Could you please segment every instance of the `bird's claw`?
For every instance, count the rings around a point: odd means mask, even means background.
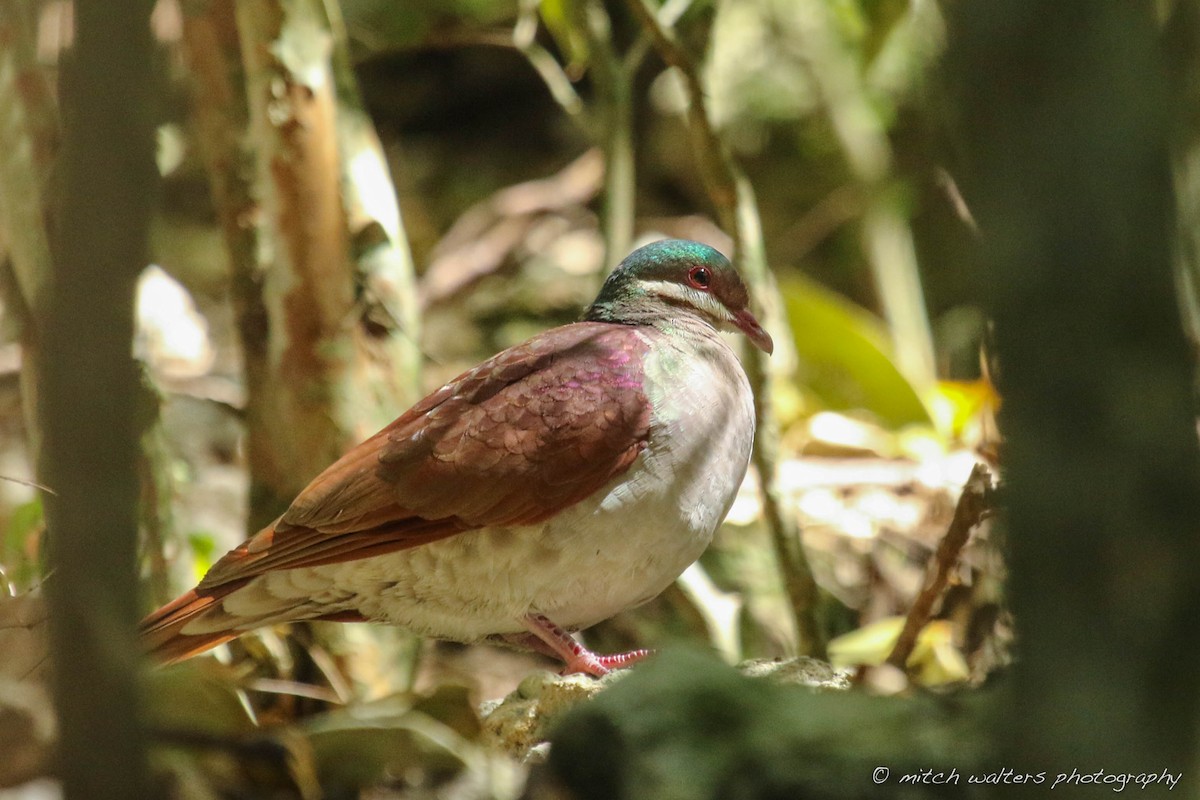
[[[586,649],[581,647],[580,652],[567,661],[566,665],[559,675],[566,675],[583,673],[599,677],[606,675],[612,670],[625,667],[644,659],[653,654],[654,650],[646,649],[640,649],[618,654],[608,655],[598,655]]]
[[[560,675],[584,673],[597,677],[602,677],[614,669],[622,668],[641,660],[653,654],[652,650],[640,649],[614,655],[597,655],[586,648],[568,633],[542,614],[530,614],[525,619],[526,625],[533,634],[550,648],[566,664]]]

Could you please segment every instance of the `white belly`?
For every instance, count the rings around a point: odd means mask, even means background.
[[[364,560],[267,574],[225,599],[225,609],[254,608],[260,611],[273,600],[286,602],[295,618],[297,598],[307,598],[327,612],[339,606],[431,636],[462,641],[525,630],[522,620],[529,613],[542,613],[564,628],[584,628],[655,597],[701,555],[730,507],[747,467],[754,430],[752,397],[742,368],[724,342],[715,336],[686,337],[687,352],[658,348],[647,362],[645,392],[658,411],[652,419],[648,446],[629,469],[596,494],[539,526],[473,530],[433,543]]]

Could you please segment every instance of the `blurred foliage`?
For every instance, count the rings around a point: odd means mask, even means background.
[[[542,20],[564,58],[564,69],[568,75],[579,75],[589,59],[589,49],[588,38],[583,31],[578,21],[582,5],[578,0],[542,0],[536,4]]]
[[[802,387],[816,396],[825,408],[836,410],[864,410],[872,413],[887,427],[895,429],[914,424],[930,424],[931,418],[920,397],[894,364],[886,330],[879,320],[843,297],[799,276],[786,281],[782,287],[799,361],[797,379]]]
[[[977,366],[984,323],[960,255],[974,234],[957,205],[930,72],[948,34],[934,0],[671,0],[659,8],[700,65],[718,133],[754,183],[769,262],[778,277],[796,360],[775,359],[786,380],[781,483],[787,511],[802,523],[833,633],[864,626],[834,650],[847,665],[881,662],[940,534],[974,448],[993,434],[983,422],[999,400]],[[601,174],[580,155],[610,145],[603,123],[614,90],[596,72],[615,65],[627,82],[637,235],[698,237],[728,251],[693,154],[678,73],[656,59],[627,7],[597,0],[341,1],[363,96],[385,143],[426,298],[421,345],[433,362],[424,389],[541,328],[573,319],[603,277],[606,210]],[[359,640],[266,631],[230,648],[229,665],[207,658],[154,673],[147,680],[163,764],[181,796],[352,796],[366,785],[412,797],[434,797],[447,783],[473,776],[457,797],[515,796],[514,780],[482,741],[474,702],[504,693],[540,662],[487,649],[428,645],[421,653]],[[203,367],[182,375],[149,356],[149,373],[164,392],[163,420],[176,520],[162,553],[176,588],[189,584],[241,538],[245,507],[244,387],[225,271],[189,102],[186,70],[175,60],[162,128],[164,186],[155,231],[155,258],[195,303],[182,312],[159,314],[161,326],[208,320],[187,330],[208,344]],[[781,657],[792,653],[782,588],[751,483],[703,563],[702,578],[596,628],[588,640],[602,649],[714,637],[726,655]],[[737,750],[772,775],[790,769],[789,748],[815,746],[791,721],[810,712],[821,725],[840,713],[833,697],[812,707],[769,689],[751,689],[710,662],[669,660],[597,713],[649,730],[686,718],[709,724],[765,725]],[[981,680],[1007,658],[1007,642],[980,656],[993,642],[1003,571],[995,544],[983,536],[964,564],[955,601],[928,627],[912,662],[928,683]],[[22,589],[39,579],[40,504],[4,498],[0,562],[10,583]],[[926,386],[896,353],[915,346],[904,331],[933,331],[940,377],[966,380]],[[891,271],[916,283],[925,301],[897,308],[881,278]],[[676,689],[697,714],[646,719]],[[28,459],[20,433],[0,440],[4,465]],[[165,11],[155,25],[164,52],[178,51]],[[717,760],[689,778],[709,780],[732,762]],[[50,43],[63,4],[45,3]],[[672,686],[671,669],[697,678],[693,688]],[[895,704],[898,731],[919,713]],[[597,55],[597,24],[611,53]],[[596,765],[613,754],[604,740]]]
[[[383,783],[390,778],[408,776],[415,770],[426,773],[428,781],[442,782],[466,768],[473,756],[470,745],[481,735],[481,726],[465,687],[444,686],[428,698],[391,697],[316,716],[307,721],[301,729],[311,744],[318,773],[324,784],[344,790]]]
[[[248,706],[239,693],[236,672],[212,659],[196,659],[168,669],[153,670],[145,677],[151,726],[164,730],[174,729],[212,736],[235,736],[255,730],[256,722]]]
[[[26,589],[34,585],[43,572],[41,555],[45,521],[40,498],[36,497],[13,508],[8,517],[7,525],[0,540],[0,565],[3,569],[3,577],[10,587]]]
[[[517,4],[516,0],[418,0],[398,4],[389,0],[353,0],[342,3],[344,16],[348,31],[362,54],[395,48],[411,47],[436,38],[441,34],[448,34],[451,38],[464,30],[483,30],[489,25],[510,23],[516,12]]]
[[[151,728],[161,746],[157,764],[168,782],[195,780],[198,765],[206,776],[204,783],[219,791],[249,791],[259,796],[270,791],[305,797],[352,797],[368,785],[421,796],[435,796],[452,782],[468,797],[511,797],[514,771],[502,759],[484,750],[479,715],[465,686],[445,685],[427,694],[403,693],[311,715],[299,723],[255,718],[249,696],[257,690],[237,670],[208,659],[199,659],[146,675]]]
[[[223,553],[217,552],[215,538],[211,533],[200,531],[194,531],[185,536],[192,556],[194,579],[198,582]]]
[[[929,770],[968,774],[983,767],[994,754],[988,730],[996,692],[979,691],[960,697],[879,698],[859,693],[813,692],[746,678],[707,655],[682,651],[667,653],[567,716],[555,730],[547,771],[536,779],[532,798],[570,797],[578,800],[722,800],[729,798],[810,798],[973,797],[974,786],[912,786],[897,787],[901,775]]]
[[[916,645],[908,659],[907,666],[914,674],[914,680],[925,686],[959,683],[969,679],[970,671],[954,641],[953,625],[946,620],[937,620],[926,625],[918,636]],[[904,624],[905,618],[897,616],[877,620],[831,641],[829,645],[829,656],[832,664],[839,667],[876,666],[883,664],[895,646]]]

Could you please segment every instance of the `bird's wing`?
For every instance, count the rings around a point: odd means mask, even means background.
[[[524,344],[505,351],[447,384],[339,460],[308,485],[279,520],[221,558],[196,589],[205,594],[269,571],[348,561],[411,547],[481,526],[536,524],[591,495],[631,465],[649,438],[650,408],[642,389],[642,361],[646,342],[632,327],[599,323],[577,323],[543,333]]]

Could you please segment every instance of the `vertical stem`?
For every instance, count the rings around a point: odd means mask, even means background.
[[[7,258],[0,257],[0,269],[11,269],[11,275],[0,281],[7,316],[18,324],[22,355],[20,385],[29,452],[36,464],[40,447],[40,433],[37,415],[37,368],[41,356],[34,311],[42,307],[43,295],[52,268],[46,217],[50,206],[47,191],[48,176],[52,175],[59,128],[52,89],[37,58],[37,5],[23,0],[0,0],[0,93],[0,226],[5,232]]]
[[[905,377],[923,397],[936,381],[936,369],[934,347],[911,227],[898,209],[893,193],[881,187],[870,190],[873,197],[863,218],[863,237],[868,261],[871,266],[880,303],[891,334],[897,366]]]
[[[631,79],[618,63],[614,63],[606,118],[605,159],[604,223],[605,245],[605,273],[612,270],[632,247],[634,233],[636,184],[633,125],[633,103]]]
[[[137,617],[136,546],[137,515],[138,375],[131,354],[136,279],[146,260],[148,223],[155,180],[152,47],[149,0],[79,0],[74,4],[76,40],[62,73],[62,178],[52,276],[44,307],[36,309],[43,346],[40,403],[43,437],[40,479],[57,493],[44,496],[53,578],[47,582],[55,703],[59,718],[59,771],[67,799],[136,798],[149,796],[135,669],[139,651],[133,628]]]
[[[154,606],[169,602],[173,595],[166,556],[166,544],[176,536],[173,510],[175,495],[175,485],[171,472],[171,454],[161,416],[163,397],[152,383],[149,375],[143,372],[139,403],[139,417],[142,422],[139,451],[140,507],[139,519],[144,541],[143,554],[148,568],[147,585]]]
[[[872,272],[881,310],[890,330],[898,367],[922,395],[936,380],[935,352],[912,233],[893,184],[893,155],[886,131],[860,67],[841,35],[834,11],[825,0],[807,0],[802,13],[796,15],[794,47],[797,59],[807,66],[817,94],[850,169],[861,184],[865,195],[871,198],[863,220],[863,250]]]
[[[818,592],[802,543],[798,523],[784,513],[776,479],[780,431],[770,400],[770,375],[763,354],[753,347],[744,347],[743,361],[754,392],[757,425],[752,460],[762,483],[763,514],[792,612],[796,631],[798,652],[805,655],[824,657],[826,642],[815,616]],[[739,267],[747,277],[766,311],[765,318],[783,319],[784,312],[777,288],[766,262],[755,197],[750,181],[728,160],[735,185],[736,208],[734,214]]]
[[[688,115],[696,153],[706,185],[723,227],[732,233],[735,245],[734,261],[765,307],[768,328],[785,315],[767,265],[760,221],[752,187],[714,130],[707,110],[705,93],[697,68],[644,0],[628,0],[628,6],[644,27],[664,62],[678,69],[683,76],[690,103]],[[797,523],[782,512],[776,484],[778,428],[770,403],[769,375],[764,354],[749,347],[744,362],[754,393],[758,422],[752,459],[761,478],[764,519],[769,531],[793,617],[799,653],[823,655],[826,643],[815,618],[816,584],[803,549]]]
[[[633,124],[632,68],[627,68],[625,62],[617,56],[611,40],[611,20],[601,1],[591,0],[585,10],[585,25],[594,60],[594,76],[602,110],[601,116],[604,134],[603,148],[605,155],[605,184],[602,221],[605,241],[604,274],[612,270],[631,248],[634,232],[636,196]]]
[[[278,499],[272,489],[272,451],[265,418],[271,415],[265,404],[270,377],[267,359],[269,327],[262,291],[264,267],[260,261],[258,229],[254,223],[260,208],[253,195],[254,155],[247,148],[249,120],[244,73],[233,0],[213,0],[204,4],[184,3],[182,49],[191,77],[193,113],[200,153],[203,158],[229,264],[231,296],[242,358],[242,372],[246,390],[245,412],[247,460],[250,467],[249,527],[252,533],[278,513]]]

